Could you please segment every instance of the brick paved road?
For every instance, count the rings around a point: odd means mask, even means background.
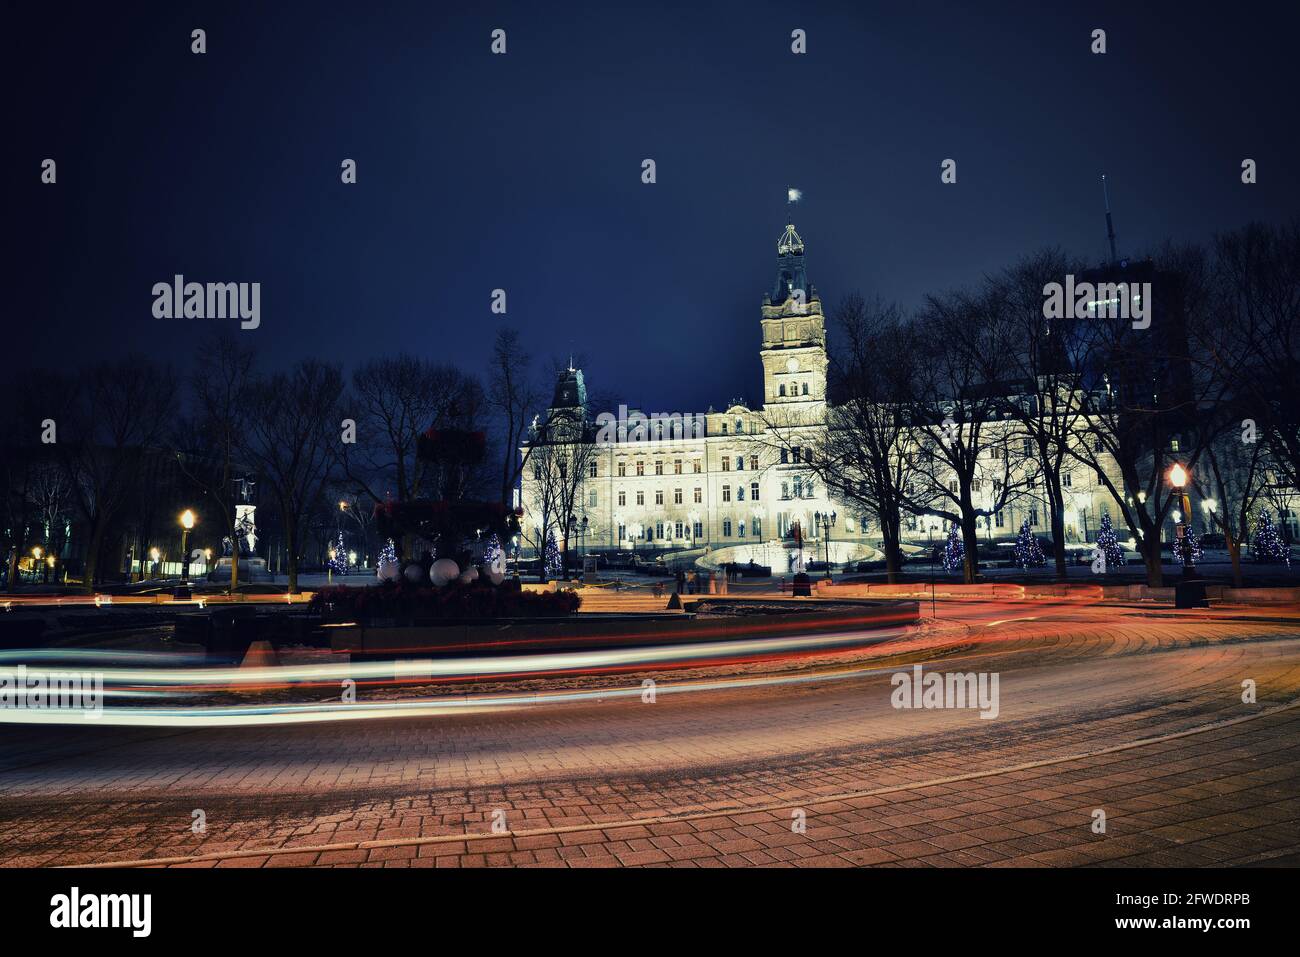
[[[804,677],[835,672],[836,678],[795,684],[659,695],[653,705],[634,698],[497,713],[247,730],[8,729],[0,749],[0,863],[37,865],[148,860],[180,866],[589,866],[1105,864],[1295,863],[1300,860],[1300,709],[1284,707],[1300,699],[1300,628],[1282,623],[1196,620],[1098,609],[1000,605],[964,610],[965,622],[925,630],[849,659],[829,657],[789,666]],[[1001,714],[983,721],[972,711],[902,711],[890,707],[890,673],[916,660],[942,670],[1000,672]],[[1257,682],[1258,703],[1242,704],[1241,681]],[[206,834],[189,830],[194,808],[206,812]],[[1107,815],[1106,834],[1091,831],[1094,808]],[[795,811],[805,814],[806,832],[791,830]],[[602,680],[637,687],[641,676]],[[493,834],[494,811],[511,833]],[[668,675],[662,683],[689,681],[697,675]]]

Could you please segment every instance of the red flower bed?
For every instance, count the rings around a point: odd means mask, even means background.
[[[337,586],[322,589],[313,596],[310,606],[313,611],[365,621],[376,618],[453,620],[476,619],[561,617],[575,613],[581,604],[581,598],[574,592],[532,592],[510,587],[497,587],[481,582],[466,584],[455,582],[442,588],[402,582],[363,587]]]

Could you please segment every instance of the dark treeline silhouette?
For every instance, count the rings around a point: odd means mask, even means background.
[[[487,378],[405,353],[361,363],[347,376],[339,365],[308,359],[286,368],[268,368],[238,333],[208,334],[197,346],[189,370],[142,356],[99,362],[73,372],[26,371],[4,384],[8,400],[0,411],[0,445],[4,498],[0,522],[7,588],[20,585],[20,564],[32,566],[27,579],[79,582],[84,589],[152,574],[154,548],[164,563],[182,562],[179,516],[188,507],[199,517],[188,548],[218,556],[233,527],[241,488],[252,488],[260,552],[295,591],[301,567],[321,568],[341,532],[346,550],[372,566],[383,543],[377,540],[372,514],[377,503],[445,496],[448,477],[426,472],[414,454],[418,438],[425,430],[451,427],[486,432],[493,450],[487,465],[450,483],[455,495],[501,500],[512,506],[520,467],[519,449],[542,391],[530,378],[530,363],[512,330],[501,331]],[[238,563],[231,563],[231,587],[238,587]]]

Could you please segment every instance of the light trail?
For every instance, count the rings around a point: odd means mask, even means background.
[[[649,689],[637,686],[535,693],[441,696],[386,702],[331,702],[187,708],[105,708],[98,714],[71,709],[37,709],[0,712],[7,723],[35,725],[89,725],[188,728],[211,728],[314,724],[377,719],[450,716],[520,710],[528,707],[643,697]],[[654,695],[698,693],[760,687],[817,683],[894,672],[894,667],[867,666],[806,674],[744,677],[654,685]]]
[[[599,675],[628,670],[659,670],[805,656],[819,652],[878,644],[908,632],[898,628],[880,631],[769,638],[528,655],[233,668],[106,668],[93,672],[103,680],[105,698],[191,697],[203,692],[245,692],[331,686],[343,688],[346,681],[386,684],[538,677],[560,675]],[[447,695],[392,702],[323,702],[195,708],[101,707],[92,712],[74,708],[0,707],[0,724],[99,724],[189,727],[355,720],[361,717],[422,716],[558,702],[642,694],[637,688],[482,696]],[[777,676],[675,686],[674,690],[747,686],[792,680]],[[0,666],[0,675],[15,676],[15,669]],[[10,652],[4,657],[18,659],[22,652]]]

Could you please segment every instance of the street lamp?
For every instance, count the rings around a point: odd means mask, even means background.
[[[1176,536],[1181,552],[1183,568],[1183,582],[1190,582],[1196,579],[1196,571],[1192,557],[1191,542],[1186,521],[1191,512],[1189,498],[1186,491],[1186,486],[1189,478],[1188,471],[1180,464],[1176,462],[1170,470],[1168,477],[1171,484],[1178,493],[1181,507],[1177,517]],[[1200,607],[1199,603],[1189,607]]]
[[[38,576],[37,569],[40,563],[43,551],[39,546],[32,548],[33,561],[32,564],[32,580],[34,584],[37,580]]]
[[[828,582],[832,579],[829,555],[830,533],[836,523],[837,515],[835,511],[828,513],[814,512],[814,524],[820,526],[823,532],[823,539],[826,561],[826,572],[825,577]]]
[[[1192,560],[1190,542],[1184,517],[1190,514],[1190,505],[1186,487],[1189,476],[1185,468],[1179,463],[1175,463],[1169,471],[1169,481],[1179,496],[1180,508],[1175,511],[1176,535],[1182,559],[1184,580],[1190,579],[1194,574],[1195,570]]]
[[[335,548],[331,547],[328,551],[329,561],[327,564],[327,584],[332,584],[333,561],[335,560],[337,552]]]
[[[192,510],[186,509],[181,515],[179,520],[183,530],[182,535],[182,585],[188,585],[189,567],[189,555],[187,545],[189,533],[195,525],[195,517]]]

